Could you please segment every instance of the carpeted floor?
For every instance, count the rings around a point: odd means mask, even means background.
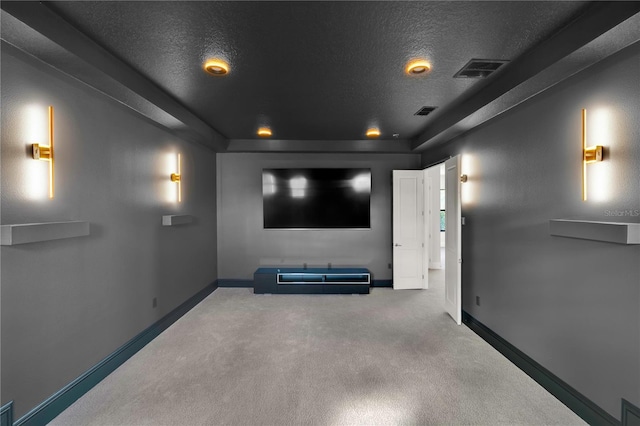
[[[431,289],[397,291],[387,288],[373,288],[371,295],[254,295],[251,289],[221,287],[54,420],[53,425],[393,425],[401,424],[566,425],[585,424],[582,420],[465,326],[457,326],[443,311],[443,273],[435,270],[430,276]]]

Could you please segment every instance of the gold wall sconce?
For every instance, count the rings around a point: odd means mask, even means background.
[[[586,109],[582,109],[582,153],[583,151],[582,160],[582,197],[583,201],[587,201],[587,164],[603,161],[603,146],[599,145],[588,147],[587,144],[587,113]]]
[[[32,155],[33,159],[45,161],[49,162],[49,199],[54,199],[54,120],[54,111],[52,106],[48,106],[48,132],[49,144],[48,146],[35,143],[32,146]]]
[[[172,182],[178,183],[177,184],[177,200],[179,203],[182,201],[181,180],[181,156],[182,155],[178,154],[177,159],[177,173],[172,173],[170,177]]]

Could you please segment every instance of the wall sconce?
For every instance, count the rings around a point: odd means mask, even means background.
[[[172,182],[177,182],[178,200],[179,204],[182,200],[181,181],[181,156],[182,155],[178,154],[177,159],[177,173],[172,173],[170,177]]]
[[[603,147],[599,145],[588,147],[587,144],[587,113],[586,109],[582,109],[582,147],[583,157],[582,161],[583,165],[582,170],[582,197],[583,201],[587,201],[587,164],[598,162],[603,160]]]
[[[468,176],[466,174],[462,174],[460,177],[460,182],[464,183],[468,181]]]
[[[48,106],[48,130],[49,144],[48,146],[42,145],[36,143],[32,144],[32,155],[33,159],[47,161],[49,162],[49,198],[54,199],[54,152],[53,115],[53,106]]]

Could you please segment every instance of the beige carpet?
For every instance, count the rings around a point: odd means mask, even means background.
[[[443,272],[430,273],[431,289],[396,291],[386,288],[373,288],[371,295],[254,295],[251,289],[221,287],[54,420],[53,425],[389,425],[407,424],[562,425],[584,424],[582,420],[465,326],[458,326],[443,312]]]

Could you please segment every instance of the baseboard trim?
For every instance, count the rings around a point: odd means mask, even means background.
[[[630,402],[623,398],[622,401],[622,407],[621,418],[622,426],[636,426],[640,425],[640,407],[636,406]]]
[[[13,426],[13,401],[10,401],[4,405],[0,409],[0,426]]]
[[[46,424],[53,419],[127,360],[210,294],[217,288],[217,281],[208,285],[172,311],[140,333],[90,369],[58,391],[15,422],[14,426],[37,426]]]
[[[385,280],[372,280],[371,285],[373,287],[393,287],[393,280],[389,279]]]
[[[604,425],[619,426],[620,422],[582,394],[500,336],[465,311],[463,311],[463,322],[472,330],[486,341],[528,375],[589,424],[594,425]]]
[[[229,287],[250,288],[254,288],[254,280],[238,279],[218,279],[218,287]]]

